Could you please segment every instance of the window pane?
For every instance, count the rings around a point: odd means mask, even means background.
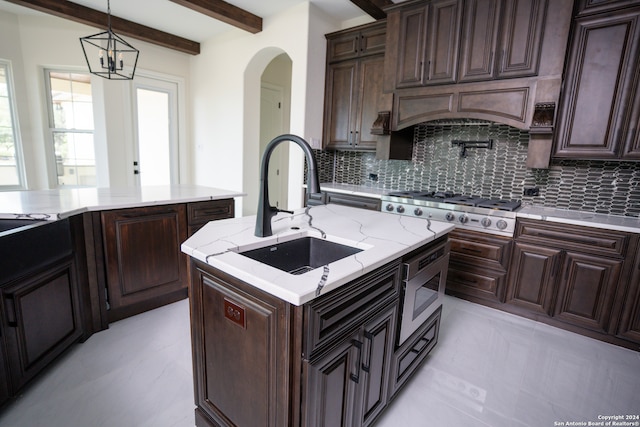
[[[96,186],[95,156],[93,140],[93,135],[89,133],[54,132],[54,145],[56,160],[56,168],[58,179],[58,185],[69,186]]]
[[[10,187],[14,188],[22,186],[20,175],[21,177],[20,165],[18,158],[16,136],[11,100],[9,97],[10,91],[8,73],[8,65],[5,63],[0,63],[0,188],[5,187]]]
[[[93,120],[91,89],[89,77],[85,75],[66,73],[56,73],[52,72],[50,75],[51,99],[53,108],[53,127],[59,129],[74,129],[93,130]]]
[[[57,180],[58,186],[96,186],[96,167],[93,132],[93,112],[90,79],[89,74],[55,72],[49,72],[51,116],[53,120],[52,127],[52,134],[54,146]]]

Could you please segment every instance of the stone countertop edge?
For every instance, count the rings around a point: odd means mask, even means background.
[[[634,233],[640,233],[640,217],[635,217],[588,212],[531,205],[524,205],[516,214],[518,218],[523,218],[553,222],[563,223],[567,224]],[[358,195],[379,199],[383,195],[394,190],[374,188],[364,185],[359,185],[332,183],[321,183],[321,190]]]
[[[28,219],[51,220],[63,219],[83,212],[130,208],[225,199],[246,196],[242,192],[195,185],[169,185],[163,186],[107,188],[83,188],[0,192],[0,219]]]
[[[182,251],[194,258],[210,265],[272,295],[295,305],[301,305],[386,264],[433,240],[445,235],[454,228],[451,224],[439,222],[431,222],[416,218],[330,204],[296,210],[293,215],[280,213],[272,221],[273,236],[261,238],[254,236],[256,216],[211,221],[182,244]],[[363,249],[358,253],[300,275],[293,275],[253,260],[236,252],[257,248],[305,236],[321,238]]]

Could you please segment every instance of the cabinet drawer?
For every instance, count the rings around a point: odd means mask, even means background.
[[[515,235],[518,241],[540,244],[551,246],[585,251],[594,255],[599,254],[607,256],[623,256],[628,245],[629,236],[625,233],[609,230],[601,230],[595,228],[540,221],[518,219],[516,226]]]
[[[354,326],[361,324],[364,319],[391,301],[399,299],[400,271],[400,264],[398,260],[368,274],[359,279],[346,289],[338,289],[305,305],[304,309],[305,323],[305,341],[303,345],[303,357],[309,359],[324,346],[337,342],[342,336],[351,332]]]
[[[511,239],[494,236],[489,236],[486,234],[460,230],[453,230],[449,235],[449,240],[451,243],[451,260],[481,266],[498,269],[506,269],[508,265],[511,245]]]
[[[482,268],[475,268],[468,265],[451,263],[448,272],[446,290],[450,293],[463,296],[469,296],[492,301],[503,302],[506,276],[506,272],[489,270]]]
[[[404,344],[395,351],[393,358],[391,370],[391,380],[392,384],[391,391],[392,395],[398,391],[410,377],[413,372],[419,367],[421,363],[436,344],[438,337],[442,307],[440,307],[425,323],[422,327],[415,332]]]
[[[234,204],[232,199],[225,199],[223,200],[213,200],[209,201],[188,203],[187,207],[188,223],[190,227],[202,225],[212,220],[231,218],[234,216]]]

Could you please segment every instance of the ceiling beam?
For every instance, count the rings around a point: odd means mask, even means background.
[[[119,35],[123,35],[185,53],[195,55],[200,54],[200,44],[196,42],[111,15],[111,26],[113,31]],[[81,5],[64,0],[4,0],[9,2],[83,24],[107,30],[108,14]]]
[[[383,8],[390,5],[394,4],[392,0],[352,0],[350,1],[360,8],[368,14],[377,20],[386,18],[386,12],[384,12]]]
[[[262,31],[262,18],[240,8],[221,0],[170,0],[175,3],[231,25],[247,31],[254,34]]]

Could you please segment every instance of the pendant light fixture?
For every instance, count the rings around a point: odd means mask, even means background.
[[[108,27],[107,31],[85,37],[80,38],[81,43],[84,55],[88,65],[90,73],[111,80],[133,80],[135,73],[139,51],[113,32],[111,26],[111,19],[110,0],[108,0]]]

